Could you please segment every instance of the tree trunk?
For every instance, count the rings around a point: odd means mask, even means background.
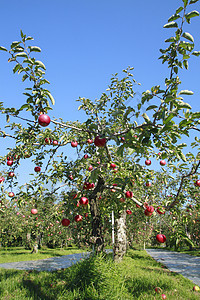
[[[114,255],[114,260],[118,262],[121,261],[126,252],[127,248],[127,244],[126,227],[126,212],[125,210],[120,213],[119,212],[118,218],[115,219],[115,224],[116,232],[115,236]]]
[[[92,235],[90,239],[90,242],[94,245],[94,249],[96,253],[98,253],[102,251],[104,247],[104,239],[102,229],[103,228],[102,223],[101,214],[99,208],[99,193],[103,193],[102,192],[104,188],[104,181],[102,177],[99,177],[98,180],[97,184],[94,190],[90,196],[89,198],[91,217],[92,215]]]
[[[33,245],[33,249],[31,253],[33,254],[34,253],[38,253],[38,244],[37,243]]]

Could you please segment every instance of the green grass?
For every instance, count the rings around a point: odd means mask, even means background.
[[[150,300],[157,299],[161,299],[161,294],[156,294],[154,290],[156,286],[162,288],[162,293],[166,294],[168,300],[191,300],[200,299],[200,293],[192,291],[194,284],[182,276],[172,272],[165,268],[154,260],[144,251],[130,250],[121,263],[113,263],[112,259],[112,255],[92,257],[83,261],[82,262],[64,270],[52,272],[21,271],[0,269],[0,299],[3,300],[15,299],[20,300],[24,299],[31,300],[43,299],[52,300],[113,300],[146,299]]]
[[[85,252],[91,250],[79,249],[77,247],[73,246],[74,247],[64,248],[59,248],[55,249],[43,248],[39,250],[37,254],[31,254],[31,250],[26,250],[22,247],[8,248],[0,248],[0,263],[15,262],[22,261],[35,260],[44,259],[52,257],[66,255]]]

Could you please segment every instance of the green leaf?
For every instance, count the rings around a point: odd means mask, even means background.
[[[142,116],[147,123],[148,121],[149,123],[150,119],[146,113],[143,113]]]
[[[162,122],[165,124],[167,124],[170,120],[171,122],[171,120],[174,116],[174,114],[172,113]]]
[[[185,31],[182,35],[182,37],[183,37],[189,40],[194,43],[194,39],[192,35],[190,33],[186,32]]]
[[[150,105],[146,110],[146,111],[157,108],[159,106],[155,105]]]
[[[26,74],[24,74],[22,78],[23,83],[29,76]]]
[[[192,54],[192,55],[199,56],[200,56],[200,51],[194,51]]]
[[[193,95],[194,93],[192,91],[186,90],[181,90],[179,93],[179,95]]]
[[[1,46],[0,45],[0,50],[4,51],[8,51],[5,47]]]
[[[188,0],[182,0],[184,4],[184,7],[186,7],[188,3]]]
[[[168,22],[174,21],[175,20],[181,17],[179,16],[181,15],[175,14],[171,16],[168,20]]]
[[[123,157],[124,145],[121,145],[117,150],[117,155]]]
[[[198,1],[200,0],[190,0],[189,4],[193,4],[197,2]]]
[[[98,177],[98,171],[99,170],[95,169],[91,172],[90,179],[91,181],[95,183]]]
[[[10,116],[8,115],[6,115],[6,122],[9,123],[10,121]]]
[[[17,73],[15,72],[21,68],[21,65],[20,64],[16,64],[16,65],[13,69],[13,73]]]
[[[48,96],[51,101],[52,105],[55,105],[55,101],[53,97],[49,91],[46,91],[47,96]]]
[[[183,7],[179,7],[176,11],[176,14],[180,13],[183,9]]]
[[[18,53],[14,56],[17,57],[26,57],[27,58],[28,57],[26,53],[25,52],[21,52],[19,53]]]
[[[44,69],[45,71],[46,69],[45,65],[40,61],[38,60],[34,62],[36,63],[35,64]]]
[[[192,11],[189,13],[185,15],[186,19],[191,19],[193,17],[199,16],[199,12],[195,10],[193,11]]]
[[[30,36],[29,35],[26,39],[26,41],[29,40],[35,40]]]
[[[184,59],[183,64],[186,70],[188,69],[188,62],[189,61],[185,60]]]
[[[41,48],[40,48],[36,46],[31,46],[27,47],[30,49],[30,52],[34,52],[32,51],[37,52],[41,52]]]
[[[177,28],[178,26],[178,24],[177,23],[172,21],[173,22],[170,22],[164,25],[163,28]]]

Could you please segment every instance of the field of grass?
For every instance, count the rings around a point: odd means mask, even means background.
[[[161,293],[166,294],[168,300],[195,300],[200,299],[200,292],[192,292],[194,284],[182,276],[172,272],[165,268],[150,257],[145,251],[129,250],[121,263],[114,263],[112,260],[112,254],[104,256],[91,257],[69,268],[63,270],[52,272],[22,271],[0,269],[0,299],[3,300],[15,299],[20,300],[24,299],[33,300],[41,299],[54,300],[113,300],[146,299],[150,300],[157,299],[161,299]],[[162,291],[160,294],[156,294],[155,287],[160,287]]]
[[[35,260],[44,259],[57,256],[67,255],[75,253],[80,253],[89,251],[91,250],[78,249],[78,248],[74,246],[72,247],[60,248],[55,249],[43,248],[39,250],[37,254],[36,253],[32,254],[30,250],[26,250],[22,247],[8,248],[0,248],[0,263],[15,262],[22,261]]]

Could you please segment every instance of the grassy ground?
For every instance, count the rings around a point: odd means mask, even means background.
[[[55,249],[44,248],[39,250],[37,254],[31,254],[31,250],[26,250],[22,247],[8,248],[0,248],[0,263],[13,262],[43,259],[58,256],[67,255],[75,253],[80,253],[89,251],[91,250],[85,250],[81,249],[81,250],[74,246],[74,247]]]
[[[13,299],[20,300],[24,299],[33,300],[41,299],[54,300],[113,300],[146,299],[150,300],[157,299],[162,299],[161,294],[166,294],[168,300],[191,300],[200,299],[200,292],[192,292],[194,284],[182,276],[172,272],[165,268],[150,257],[145,251],[130,250],[121,263],[113,263],[112,259],[112,255],[92,257],[83,261],[82,262],[64,270],[52,272],[21,271],[0,269],[0,300],[6,300]],[[156,294],[155,287],[159,287],[163,290],[160,294]]]

